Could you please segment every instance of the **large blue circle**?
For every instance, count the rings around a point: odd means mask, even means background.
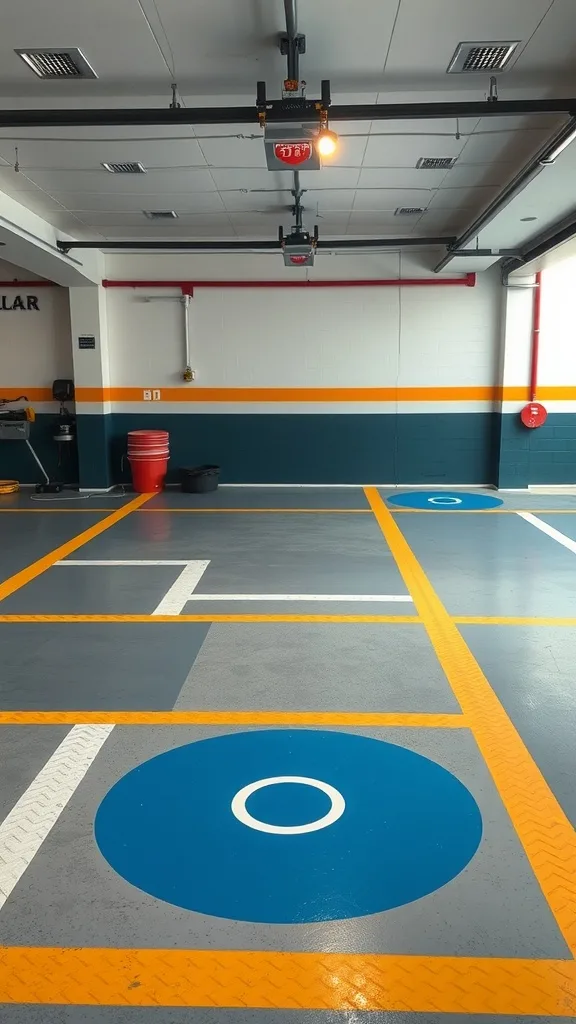
[[[107,862],[127,881],[156,898],[190,910],[219,917],[254,922],[293,924],[351,918],[377,913],[417,900],[446,884],[465,868],[477,849],[482,834],[481,812],[467,788],[442,766],[404,747],[354,734],[309,730],[265,730],[229,734],[172,749],[147,761],[124,776],[110,790],[99,807],[95,823],[96,841]],[[236,819],[230,808],[236,792],[253,782],[280,776],[312,777],[337,789],[345,801],[345,810],[336,822],[313,832],[285,835],[258,831]],[[288,783],[262,787],[245,801],[251,817],[279,826],[301,825],[321,818],[331,809],[330,797],[309,785]]]
[[[501,499],[473,492],[438,490],[418,491],[402,493],[387,497],[388,503],[406,508],[447,511],[478,511],[498,507],[504,503]]]

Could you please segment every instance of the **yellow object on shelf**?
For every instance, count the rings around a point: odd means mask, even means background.
[[[19,482],[14,480],[0,480],[0,494],[8,494],[18,492],[20,487]]]

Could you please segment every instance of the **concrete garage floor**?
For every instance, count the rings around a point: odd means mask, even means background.
[[[34,504],[26,493],[0,498],[0,939],[0,1021],[4,1024],[374,1024],[576,1020],[576,794],[575,594],[576,496],[514,495],[485,512],[432,507],[409,511],[392,503],[397,493],[369,488],[222,488],[215,494],[105,497]]]

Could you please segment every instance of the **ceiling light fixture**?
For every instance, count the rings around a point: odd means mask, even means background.
[[[548,156],[540,161],[541,165],[546,166],[554,164],[558,157],[576,138],[576,128],[548,155]]]
[[[320,129],[320,131],[317,136],[316,143],[317,149],[319,154],[324,157],[332,156],[338,148],[339,138],[337,134],[326,127]]]

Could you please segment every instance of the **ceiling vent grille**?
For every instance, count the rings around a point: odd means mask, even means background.
[[[468,42],[460,43],[447,69],[447,73],[485,73],[506,70],[515,51],[519,45],[519,41],[505,41],[503,42]]]
[[[146,173],[146,169],[141,162],[123,162],[115,163],[103,162],[102,165],[108,172],[116,174],[139,174]]]
[[[145,216],[150,220],[164,220],[177,219],[178,215],[175,211],[171,210],[167,210],[165,211],[143,211]]]
[[[395,212],[395,216],[414,216],[423,214],[425,212],[425,208],[413,207],[398,207]]]
[[[96,79],[97,75],[81,51],[77,48],[40,48],[36,49],[16,49],[15,53],[25,62],[38,77],[44,79]]]
[[[417,169],[428,170],[448,170],[454,167],[457,157],[421,157],[416,164]]]

